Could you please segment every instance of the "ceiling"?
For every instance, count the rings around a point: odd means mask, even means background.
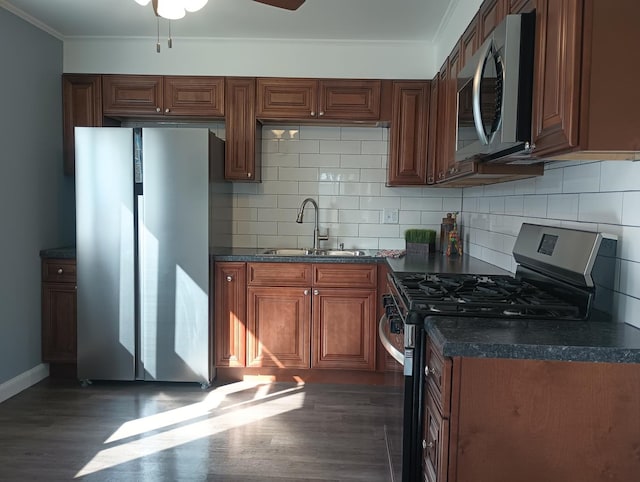
[[[298,10],[293,12],[268,6],[249,0],[210,0],[200,12],[189,13],[182,19],[170,22],[173,37],[304,39],[339,40],[375,40],[431,42],[439,32],[442,23],[458,0],[307,0]],[[143,7],[131,0],[0,0],[0,5],[46,30],[62,39],[73,37],[154,37],[158,29],[151,5]],[[162,18],[160,27],[163,32],[168,28],[168,22]]]

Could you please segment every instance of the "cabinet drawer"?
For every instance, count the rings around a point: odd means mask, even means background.
[[[249,263],[247,273],[248,285],[253,286],[310,286],[312,281],[311,270],[311,264],[307,263]]]
[[[426,384],[428,391],[432,394],[435,401],[441,411],[443,417],[448,418],[450,414],[451,388],[451,360],[443,357],[438,347],[433,344],[430,339],[427,339],[426,352],[426,364],[424,370],[424,374],[426,377]]]
[[[313,285],[317,287],[352,287],[373,288],[377,288],[377,265],[373,264],[315,264],[313,270]]]
[[[44,259],[42,262],[42,281],[47,282],[63,282],[76,283],[76,264],[75,260],[67,259]]]

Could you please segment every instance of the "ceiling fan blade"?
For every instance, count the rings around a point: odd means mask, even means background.
[[[289,10],[297,10],[306,0],[254,0],[254,1],[268,5]]]

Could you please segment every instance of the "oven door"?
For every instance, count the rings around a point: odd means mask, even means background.
[[[387,375],[394,378],[390,384],[398,387],[396,403],[385,421],[384,430],[391,477],[392,482],[413,482],[419,480],[422,464],[420,440],[422,439],[422,379],[420,366],[424,363],[422,336],[415,336],[415,343],[412,339],[409,347],[405,347],[405,333],[391,333],[390,324],[385,314],[380,320],[378,330],[380,341],[392,358],[403,365],[402,371],[398,370],[387,371]],[[407,331],[413,333],[413,327],[406,325]]]

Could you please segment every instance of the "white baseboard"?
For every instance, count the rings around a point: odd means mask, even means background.
[[[43,363],[11,379],[4,383],[0,384],[0,403],[14,396],[24,390],[39,382],[49,376],[49,365]]]

